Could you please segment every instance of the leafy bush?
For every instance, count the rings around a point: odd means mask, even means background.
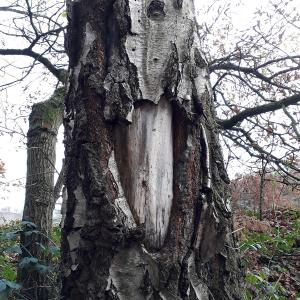
[[[50,246],[46,247],[40,243],[38,244],[46,257],[50,257],[50,264],[46,264],[35,257],[31,256],[21,258],[20,255],[24,246],[20,244],[20,234],[23,233],[27,235],[34,234],[39,234],[44,235],[43,233],[37,230],[35,224],[27,221],[20,222],[13,222],[1,227],[0,236],[0,300],[8,299],[9,297],[13,296],[13,298],[19,299],[18,292],[22,287],[16,283],[17,275],[17,267],[21,268],[25,268],[31,271],[36,271],[43,274],[49,274],[49,284],[53,284],[56,288],[59,268],[60,252],[60,228],[54,227],[50,237],[47,237]]]

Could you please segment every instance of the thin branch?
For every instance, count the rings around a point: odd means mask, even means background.
[[[298,141],[300,141],[300,133],[297,128],[298,123],[295,119],[288,111],[289,110],[287,110],[285,105],[282,105],[282,108],[284,112],[288,117],[291,121],[291,125],[297,137]]]
[[[60,172],[56,182],[54,186],[53,192],[54,196],[54,201],[56,202],[58,199],[60,195],[60,193],[64,184],[65,180],[65,171],[66,169],[65,160],[63,160],[63,164]]]
[[[297,92],[297,91],[291,88],[276,83],[271,80],[272,78],[265,76],[258,71],[257,68],[245,67],[228,62],[229,63],[221,63],[214,65],[209,66],[209,71],[210,73],[214,71],[221,70],[232,71],[236,71],[251,75],[269,84],[277,87],[295,92]]]

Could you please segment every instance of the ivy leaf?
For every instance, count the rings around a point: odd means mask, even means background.
[[[3,291],[5,291],[7,287],[6,282],[6,280],[1,279],[0,282],[0,293]]]
[[[31,268],[35,266],[38,262],[38,259],[34,257],[24,257],[24,258],[20,260],[19,265],[20,268]]]
[[[24,232],[25,236],[29,236],[33,234],[33,233],[37,233],[38,235],[39,231],[37,230],[29,230]]]
[[[35,266],[35,270],[42,274],[48,273],[53,271],[53,268],[51,266],[47,266],[42,264],[36,264]]]
[[[15,246],[10,247],[5,250],[6,253],[11,254],[15,253],[20,254],[22,254],[22,251],[19,245],[15,245]]]
[[[21,231],[14,231],[12,232],[8,232],[2,235],[3,239],[6,240],[16,240]]]
[[[10,281],[6,281],[6,284],[9,288],[14,289],[20,289],[21,287],[21,285],[16,283],[17,282]]]
[[[53,254],[54,255],[59,253],[60,252],[60,248],[56,246],[50,246],[48,250],[50,254]]]
[[[4,280],[6,279],[1,279],[0,282],[0,300],[4,300],[8,299],[10,290],[13,289],[20,289],[21,287],[20,285],[12,281]]]
[[[37,228],[36,224],[32,223],[34,222],[26,221],[22,221],[21,223],[23,227],[27,230],[33,230]]]
[[[12,266],[5,266],[2,268],[2,272],[3,278],[7,280],[12,281],[16,280],[16,271],[15,271],[10,267]]]

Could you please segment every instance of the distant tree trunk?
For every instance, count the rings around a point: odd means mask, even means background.
[[[238,259],[234,249],[228,180],[224,167],[219,142],[207,65],[199,49],[200,45],[192,0],[115,1],[107,0],[80,0],[72,3],[68,15],[71,21],[68,39],[71,74],[66,106],[69,119],[66,125],[66,158],[68,168],[66,178],[68,201],[63,231],[62,248],[63,278],[62,299],[123,299],[127,300],[152,299],[240,299]]]
[[[53,212],[61,185],[60,177],[55,188],[54,183],[54,179],[56,156],[56,146],[58,130],[62,122],[64,103],[64,88],[59,88],[48,101],[38,103],[33,105],[29,120],[29,128],[27,136],[27,165],[26,188],[25,202],[23,214],[23,221],[28,221],[34,223],[39,233],[29,234],[25,232],[32,229],[30,225],[24,226],[25,231],[21,236],[22,258],[27,257],[33,257],[38,258],[39,262],[47,263],[48,257],[42,249],[42,247],[48,248],[49,241],[46,237],[51,233]],[[49,281],[47,275],[27,268],[18,268],[18,280],[23,286],[22,292],[26,299],[51,299],[51,290]]]
[[[265,179],[266,171],[267,161],[263,161],[265,160],[263,158],[261,162],[262,168],[260,174],[260,178],[259,195],[259,220],[261,220],[263,219],[263,215],[264,199],[264,195]]]

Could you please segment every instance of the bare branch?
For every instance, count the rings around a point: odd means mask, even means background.
[[[220,120],[220,119],[217,121],[221,128],[224,129],[232,129],[237,123],[241,122],[247,118],[250,117],[257,116],[257,115],[282,109],[282,106],[288,107],[288,106],[297,104],[300,100],[300,94],[296,94],[278,101],[251,108],[246,109],[227,120]]]
[[[11,56],[15,55],[22,56],[26,56],[30,57],[43,64],[60,82],[65,83],[66,80],[65,75],[65,71],[62,69],[58,69],[45,57],[40,54],[35,52],[28,48],[24,48],[26,49],[0,49],[0,55],[11,55]]]
[[[58,199],[63,186],[65,181],[65,171],[66,169],[65,160],[63,160],[63,164],[60,172],[56,182],[54,186],[53,192],[54,196],[54,201],[56,202]]]
[[[228,63],[217,63],[219,64],[209,66],[209,71],[212,72],[217,70],[236,71],[241,72],[245,74],[249,74],[254,76],[259,79],[267,83],[276,87],[289,90],[293,92],[299,92],[287,86],[282,85],[272,81],[272,77],[268,77],[264,75],[257,70],[257,68],[244,67],[239,65],[236,65],[230,62],[226,62]],[[300,67],[295,68],[299,70]]]
[[[290,114],[286,108],[285,104],[284,106],[283,104],[282,107],[284,112],[288,117],[291,121],[291,125],[297,137],[298,141],[300,141],[300,133],[297,128],[298,121],[297,123],[295,119],[291,114]]]

